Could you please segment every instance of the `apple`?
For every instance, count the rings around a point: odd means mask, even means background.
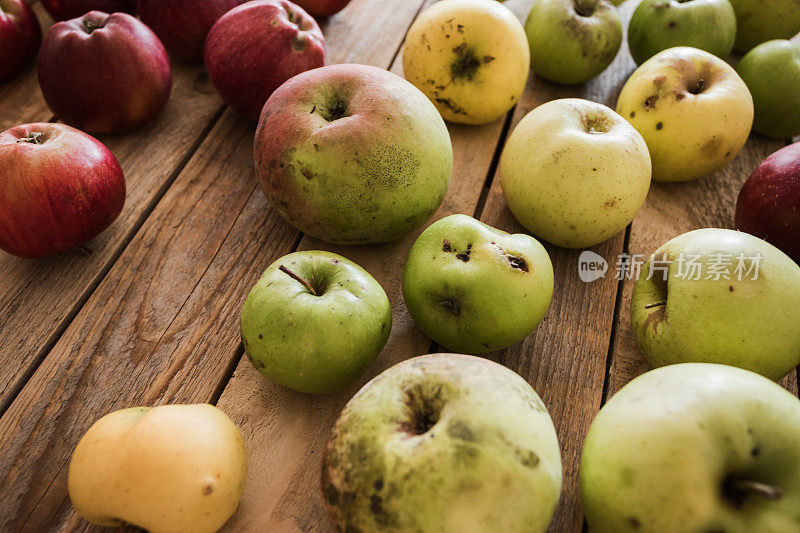
[[[708,228],[689,232],[674,238],[659,248],[645,265],[634,287],[631,303],[631,324],[636,343],[648,363],[654,367],[686,362],[722,363],[754,371],[774,380],[780,379],[800,364],[800,267],[781,251],[764,241],[746,233],[723,229]]]
[[[126,188],[122,169],[113,154],[101,143],[92,137],[66,125],[55,123],[36,123],[16,126],[0,134],[0,248],[11,254],[25,258],[39,258],[69,249],[84,243],[102,232],[119,216],[125,201]]]
[[[606,69],[616,56],[622,41],[622,26],[619,14],[613,5],[606,0],[538,0],[533,6],[526,21],[525,28],[531,52],[532,68],[537,75],[554,82],[565,84],[580,84],[596,76]]]
[[[33,11],[24,0],[0,0],[0,82],[8,81],[21,73],[35,57],[40,47],[42,38],[40,25]]]
[[[156,33],[170,54],[178,60],[189,63],[202,62],[206,36],[216,21],[229,10],[241,4],[245,0],[138,0],[138,11],[142,21]]]
[[[450,354],[435,354],[411,358],[388,369],[363,387],[347,404],[336,423],[323,459],[322,484],[326,508],[340,531],[367,531],[467,533],[492,532],[546,532],[561,490],[562,476],[559,445],[551,418],[541,399],[525,380],[504,366],[478,357]]]
[[[68,478],[69,497],[77,513],[93,524],[109,527],[117,527],[127,523],[156,533],[183,532],[211,533],[221,528],[237,508],[247,472],[245,448],[240,431],[224,413],[211,404],[167,405],[155,407],[134,407],[113,412],[97,420],[83,436],[74,451],[69,465]]]
[[[163,46],[154,33],[139,20],[125,13],[108,14],[93,10],[79,18],[54,24],[45,36],[38,64],[38,77],[45,100],[52,111],[61,120],[83,130],[95,133],[120,133],[138,129],[153,121],[165,106],[170,95],[172,80],[169,59]]]
[[[136,10],[136,0],[41,0],[43,5],[52,18],[58,21],[62,21],[79,17],[91,11],[102,11],[108,13],[123,12],[131,14],[135,14]]]
[[[736,207],[735,221],[737,229],[763,239],[775,246],[792,258],[796,263],[800,264],[800,176],[800,143],[795,143],[778,151],[767,158],[758,166],[745,183],[740,191]]]
[[[504,116],[521,97],[528,79],[530,54],[522,25],[511,11],[498,2],[483,0],[442,0],[425,9],[413,23],[406,37],[403,55],[404,76],[433,101],[440,113],[448,121],[467,124],[485,124]]]
[[[478,355],[504,349],[525,339],[543,319],[548,309],[553,292],[553,270],[548,253],[540,243],[530,236],[522,234],[512,235],[482,223],[469,216],[458,214],[439,219],[422,233],[411,249],[403,270],[402,287],[405,303],[414,322],[424,333],[439,345],[458,352]]]
[[[571,248],[589,247],[606,240],[624,229],[633,219],[645,200],[651,182],[651,165],[647,147],[641,136],[631,125],[609,108],[598,103],[577,99],[559,99],[539,106],[523,118],[509,137],[501,157],[499,166],[502,189],[511,211],[520,223],[536,235],[556,245]]]
[[[323,66],[325,59],[324,37],[317,23],[301,8],[286,0],[253,0],[231,10],[220,18],[210,31],[205,41],[205,64],[214,86],[228,105],[248,119],[257,120],[265,103],[273,92],[287,80],[305,71]]]
[[[398,76],[377,67],[350,64],[328,66],[298,75],[276,91],[265,105],[255,137],[255,165],[260,185],[274,208],[295,227],[318,239],[339,244],[363,244],[394,240],[426,222],[441,205],[449,185],[453,164],[452,148],[448,131],[441,117],[429,100],[415,87]]]
[[[774,40],[758,45],[746,54],[737,67],[737,71],[747,85],[753,97],[755,110],[753,130],[771,137],[781,139],[789,139],[800,134],[800,68],[800,46],[785,40]]]
[[[391,331],[392,315],[388,297],[377,281],[358,265],[337,254],[321,251],[302,251],[286,255],[270,265],[248,295],[241,313],[241,334],[246,354],[256,369],[271,380],[300,392],[315,394],[329,394],[340,391],[358,379],[383,349]]]
[[[746,52],[760,43],[775,39],[788,39],[800,32],[800,0],[729,0],[736,12],[738,27],[735,49],[742,52]]]
[[[628,42],[631,53],[636,63],[640,64],[661,51],[678,46],[688,46],[704,50],[724,60],[730,53],[735,42],[737,25],[735,12],[728,0],[643,0],[632,15],[628,31]]]
[[[648,532],[797,532],[800,527],[800,402],[797,397],[761,376],[741,369],[718,364],[688,363],[653,370],[631,381],[608,401],[591,425],[583,449],[580,478],[582,501],[589,528],[593,533]]]
[[[725,61],[707,52],[692,47],[676,47],[661,52],[647,61],[636,70],[624,85],[617,104],[617,112],[628,120],[644,137],[651,155],[654,181],[685,181],[697,179],[722,169],[736,156],[747,141],[753,121],[753,100],[745,83]]]
[[[321,18],[330,16],[340,11],[346,7],[351,0],[297,0],[295,3],[305,10],[314,17]]]

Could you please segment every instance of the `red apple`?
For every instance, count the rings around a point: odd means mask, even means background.
[[[98,235],[116,219],[124,205],[126,188],[122,169],[113,154],[98,140],[74,128],[59,123],[36,123],[16,126],[0,134],[0,248],[19,257],[32,258],[44,257],[79,245]]]
[[[186,62],[200,62],[203,58],[204,44],[207,34],[216,21],[229,10],[241,4],[245,0],[138,0],[138,9],[141,19],[158,35],[165,47],[176,59]]]
[[[57,21],[66,20],[79,17],[90,11],[97,10],[109,13],[118,12],[136,13],[136,0],[42,0],[43,5],[50,15]]]
[[[219,19],[208,34],[205,45],[205,63],[210,77],[217,90],[228,105],[249,119],[256,120],[269,96],[287,80],[302,72],[323,66],[325,51],[322,31],[313,18],[301,8],[286,0],[253,0],[233,9]]]
[[[345,8],[351,0],[297,0],[296,3],[314,17],[320,18],[329,16],[338,12]]]
[[[0,82],[9,80],[20,74],[33,59],[38,51],[41,43],[41,29],[37,18],[32,10],[24,0],[0,0]]]
[[[751,175],[741,189],[736,206],[735,223],[738,230],[746,232],[763,239],[780,249],[800,264],[800,143],[795,143],[776,152],[764,160]]]
[[[168,56],[157,36],[143,23],[130,15],[122,13],[108,14],[93,10],[81,17],[53,25],[46,35],[43,43],[38,66],[39,81],[45,100],[59,119],[86,131],[101,133],[117,133],[137,129],[152,121],[166,105],[171,89],[172,80]]]

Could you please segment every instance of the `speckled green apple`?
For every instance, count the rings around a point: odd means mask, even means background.
[[[738,27],[735,48],[743,53],[759,44],[773,39],[788,39],[800,32],[800,0],[729,0],[737,14]]]
[[[245,351],[255,368],[269,379],[300,392],[319,394],[328,394],[340,391],[355,381],[376,358],[387,341],[392,326],[392,316],[388,297],[377,281],[361,267],[339,255],[322,251],[300,251],[285,256],[271,264],[249,293],[241,312],[241,334]]]
[[[362,388],[345,407],[335,426],[323,460],[322,487],[327,510],[340,531],[447,533],[480,533],[491,531],[510,533],[544,533],[550,522],[561,490],[562,473],[559,447],[550,414],[534,390],[517,374],[497,363],[468,355],[436,354],[412,358],[390,368]]]
[[[737,66],[737,71],[747,85],[753,97],[755,112],[753,130],[776,139],[789,139],[800,134],[800,47],[787,40],[774,40],[758,45],[746,54]]]
[[[700,178],[722,169],[737,155],[748,139],[753,120],[753,101],[747,86],[733,69],[723,60],[707,52],[692,47],[675,47],[661,52],[647,61],[636,70],[624,85],[617,103],[617,112],[631,122],[645,139],[651,155],[654,181],[686,181]]]
[[[724,59],[730,54],[735,41],[737,24],[735,12],[728,0],[642,0],[632,16],[628,30],[628,38],[629,48],[636,63],[640,64],[661,51],[678,46],[689,46],[704,50]]]
[[[402,286],[405,303],[413,320],[422,331],[441,346],[460,353],[483,354],[503,349],[523,340],[535,329],[545,316],[551,300],[554,283],[553,270],[548,253],[541,244],[529,235],[519,234],[512,235],[494,228],[466,215],[452,215],[436,222],[423,232],[412,247],[404,267]]]
[[[538,0],[533,6],[526,20],[525,29],[531,52],[532,68],[536,74],[548,80],[564,84],[580,84],[596,76],[606,69],[616,56],[622,41],[622,27],[620,17],[612,3],[605,0]]]
[[[503,192],[513,214],[527,228],[538,236],[556,245],[572,248],[588,247],[603,241],[620,232],[634,217],[645,200],[651,182],[651,166],[647,146],[639,133],[614,111],[598,103],[577,99],[561,99],[539,106],[522,119],[509,138],[500,160],[500,173]]]
[[[654,367],[684,362],[704,362],[721,363],[748,369],[775,380],[783,377],[800,363],[800,266],[778,249],[764,241],[745,233],[723,229],[707,228],[680,235],[660,247],[643,269],[644,275],[635,284],[631,304],[631,323],[635,339],[646,360]]]
[[[364,244],[394,240],[427,221],[442,203],[450,182],[453,163],[452,147],[446,125],[432,103],[415,87],[400,77],[385,70],[365,65],[339,64],[308,71],[291,79],[274,92],[264,107],[255,138],[255,165],[260,184],[272,206],[290,223],[305,233],[325,241],[340,244]]]
[[[591,425],[584,445],[580,476],[582,500],[590,530],[594,533],[751,533],[794,533],[800,531],[800,400],[777,384],[752,372],[724,365],[697,363],[687,363],[654,370],[633,380],[610,399]]]

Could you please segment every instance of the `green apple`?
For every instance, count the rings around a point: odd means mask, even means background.
[[[755,110],[754,130],[767,136],[779,139],[789,139],[800,134],[800,47],[786,40],[774,40],[758,45],[747,53],[737,66],[737,71],[747,85],[753,97]]]
[[[800,32],[800,0],[729,0],[737,14],[738,29],[735,47],[738,51],[745,52],[759,44],[774,39],[788,39]]]
[[[466,215],[452,215],[436,222],[423,232],[412,247],[404,267],[402,286],[405,303],[413,320],[422,331],[441,346],[461,353],[482,354],[503,349],[523,340],[535,329],[545,316],[553,294],[554,274],[548,253],[541,244],[532,237],[522,234],[511,235],[482,223]]]
[[[650,152],[653,168],[653,179],[657,181],[686,181],[700,178],[722,169],[737,155],[748,139],[753,120],[753,100],[745,83],[725,61],[707,52],[692,47],[676,47],[661,52],[647,61],[636,70],[624,85],[617,103],[617,112],[628,120],[644,137]]]
[[[674,238],[657,250],[642,270],[643,274],[635,284],[631,304],[631,324],[636,341],[646,360],[654,367],[685,362],[712,362],[741,367],[777,380],[800,364],[800,266],[774,246],[749,234],[730,230],[709,228],[690,232]]]
[[[729,0],[643,0],[633,14],[628,31],[629,48],[636,63],[640,64],[661,51],[678,46],[689,46],[704,50],[724,59],[731,53],[736,36],[736,16]]]
[[[406,37],[403,55],[403,65],[405,77],[427,95],[445,119],[452,122],[470,124],[485,124],[504,116],[520,98],[528,81],[530,57],[523,27],[512,11],[498,2],[483,0],[443,0],[433,4],[421,13],[411,27]]]
[[[240,431],[222,411],[208,404],[128,408],[108,414],[94,423],[79,441],[70,461],[68,475],[68,489],[70,500],[78,513],[93,524],[109,527],[118,527],[127,523],[155,533],[216,532],[236,511],[243,489],[247,470],[245,448]]]
[[[559,446],[550,414],[534,390],[517,374],[497,363],[468,355],[436,354],[412,358],[392,367],[368,383],[347,404],[336,423],[323,460],[322,483],[325,504],[339,531],[446,533],[482,533],[492,531],[508,533],[543,533],[549,525],[561,490],[562,474]]]
[[[531,54],[532,68],[536,74],[548,80],[564,84],[580,84],[600,74],[614,60],[622,41],[622,27],[620,18],[613,4],[605,0],[536,0],[528,16],[525,27]]]
[[[361,267],[339,255],[322,251],[302,251],[287,255],[270,265],[249,293],[241,312],[241,334],[245,351],[256,369],[269,379],[300,392],[316,394],[328,394],[340,391],[358,379],[379,354],[387,341],[392,326],[392,316],[388,297],[378,282]]]
[[[777,384],[749,371],[718,364],[688,363],[653,370],[633,380],[608,401],[591,425],[583,449],[580,480],[582,500],[590,530],[594,533],[636,532],[641,533],[797,533],[800,529],[800,400]]]
[[[634,217],[646,198],[651,180],[651,164],[646,144],[639,133],[627,122],[612,110],[600,104],[581,99],[560,99],[539,106],[522,119],[509,138],[500,161],[500,173],[503,192],[513,214],[527,228],[540,237],[556,245],[572,248],[588,247],[603,241],[620,232]]]

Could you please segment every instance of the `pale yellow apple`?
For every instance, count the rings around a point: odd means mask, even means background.
[[[69,496],[77,512],[90,522],[103,526],[118,526],[124,523],[132,524],[154,533],[212,532],[220,529],[236,510],[243,488],[247,469],[244,445],[240,431],[223,412],[210,404],[128,408],[108,414],[93,424],[77,445],[70,463],[68,477]]]
[[[620,232],[631,222],[645,200],[651,182],[651,165],[647,147],[643,138],[631,125],[611,109],[598,103],[579,99],[560,99],[539,106],[522,119],[509,138],[500,160],[500,173],[503,192],[513,214],[528,229],[538,236],[556,245],[571,248],[588,247],[603,241]]]
[[[441,0],[422,12],[408,32],[403,56],[404,76],[429,97],[446,120],[467,124],[484,124],[502,117],[521,97],[528,79],[530,58],[530,52],[523,26],[510,10],[494,0]]]
[[[747,141],[753,122],[754,113],[753,100],[747,86],[735,71],[726,62],[707,52],[691,47],[675,47],[659,53],[640,66],[625,84],[618,99],[617,112],[627,119],[642,134],[650,151],[653,167],[653,179],[657,181],[686,181],[700,178],[720,170],[736,156]]]

